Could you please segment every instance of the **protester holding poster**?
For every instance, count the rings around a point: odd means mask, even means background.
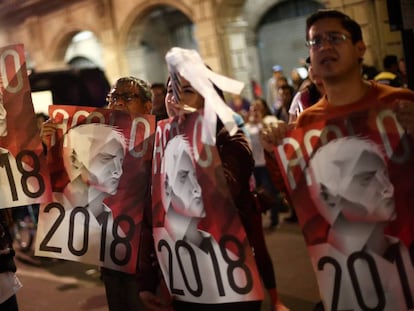
[[[18,311],[18,306],[15,294],[22,286],[15,274],[16,268],[13,258],[15,254],[12,239],[10,235],[11,211],[6,208],[46,202],[51,199],[51,192],[49,174],[47,170],[46,161],[42,151],[42,147],[36,124],[35,114],[30,95],[30,87],[26,69],[23,44],[18,44],[0,48],[0,209],[5,209],[0,211],[0,309]]]
[[[138,299],[140,291],[145,296],[145,292],[156,292],[156,286],[159,281],[158,267],[154,264],[155,258],[154,242],[152,236],[151,203],[149,199],[144,206],[143,218],[140,235],[140,248],[138,254],[136,271],[134,275],[129,275],[118,271],[105,268],[101,269],[103,279],[105,283],[106,292],[109,309],[112,311],[134,311],[143,309],[142,302]],[[150,87],[148,83],[135,77],[130,76],[118,79],[111,89],[107,98],[109,110],[110,109],[126,112],[133,118],[141,115],[149,115],[152,109],[152,95]],[[134,181],[134,186],[127,185],[131,191],[143,191],[148,199],[150,198],[151,174],[150,170],[138,179]],[[151,308],[155,311],[164,309],[160,307],[158,301],[152,301]]]
[[[103,109],[68,106],[51,106],[50,110],[51,120],[43,125],[43,141],[49,141],[50,146],[48,153],[54,190],[54,201],[42,207],[40,214],[36,250],[37,255],[68,259],[100,265],[106,289],[108,303],[110,310],[135,310],[142,307],[138,298],[139,286],[155,291],[156,279],[140,280],[146,272],[153,276],[151,264],[141,267],[140,257],[149,257],[153,247],[151,235],[146,228],[150,225],[145,218],[145,208],[150,208],[150,174],[152,147],[152,134],[154,130],[155,120],[152,116],[141,114],[135,106],[145,106],[138,96],[151,96],[150,90],[143,95],[133,79],[121,79],[115,90],[122,94],[115,93],[108,100],[112,109]],[[126,104],[134,112],[129,113],[113,108],[114,103],[118,107]],[[131,95],[131,86],[136,88]],[[151,105],[148,109],[142,112],[148,113]]]
[[[214,146],[204,145],[200,141],[202,117],[196,112],[179,124],[177,119],[170,121],[160,121],[157,132],[166,134],[157,136],[153,170],[155,174],[153,178],[153,230],[158,259],[171,294],[174,300],[173,306],[174,310],[242,310],[260,310],[260,301],[262,296],[260,280],[248,242],[226,184],[218,154]],[[170,127],[180,128],[179,132],[169,132]]]
[[[326,94],[318,103],[302,112],[299,116],[296,129],[283,137],[285,127],[281,124],[273,132],[273,140],[279,144],[276,154],[288,188],[291,194],[316,275],[325,310],[414,310],[414,213],[413,204],[414,182],[413,174],[414,168],[414,92],[404,89],[394,88],[363,80],[361,73],[361,64],[365,49],[360,26],[348,16],[338,11],[322,10],[310,16],[307,21],[307,43],[309,47],[311,63],[324,85]]]

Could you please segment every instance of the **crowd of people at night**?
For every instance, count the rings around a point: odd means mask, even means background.
[[[414,92],[408,89],[407,74],[403,58],[386,54],[381,70],[364,71],[364,55],[366,48],[360,25],[346,14],[336,10],[319,10],[308,17],[304,32],[309,54],[303,57],[307,60],[286,77],[283,64],[276,64],[271,68],[272,74],[263,92],[253,89],[251,99],[237,91],[237,82],[213,72],[196,51],[174,47],[166,54],[169,75],[165,82],[150,84],[136,76],[119,77],[107,95],[107,110],[128,114],[133,119],[143,115],[154,115],[162,135],[169,130],[168,140],[152,153],[154,164],[161,153],[160,176],[147,174],[145,194],[149,199],[142,211],[139,255],[134,274],[103,266],[100,270],[110,311],[150,310],[154,311],[189,310],[262,310],[264,293],[270,298],[272,311],[296,310],[282,300],[276,276],[279,267],[273,264],[265,239],[265,232],[276,233],[283,222],[294,223],[301,227],[318,283],[321,300],[313,310],[414,310],[414,232],[412,228],[414,181],[412,172],[402,175],[400,168],[414,169]],[[120,177],[125,169],[124,161],[129,151],[126,136],[112,126],[92,123],[75,126],[65,133],[64,166],[70,181],[61,196],[72,205],[88,208],[98,222],[112,212],[105,199],[116,193]],[[16,293],[21,286],[16,274],[8,209],[2,209],[0,215],[0,310],[18,311]],[[44,153],[49,155],[52,138],[61,127],[51,118],[39,124]],[[217,206],[227,210],[215,210],[210,201],[215,200],[207,186],[222,181],[227,190],[217,189],[217,194],[232,203]],[[182,284],[175,273],[183,270],[183,262],[195,264],[202,273],[195,273],[194,280],[183,273]],[[202,124],[200,138],[194,133],[198,120],[194,114],[199,114]],[[0,96],[0,120],[7,115]],[[203,267],[213,262],[212,273],[203,273]],[[220,165],[206,166],[209,158],[218,160]],[[228,231],[220,228],[220,217],[225,218]],[[91,146],[93,152],[86,150],[83,138]],[[334,267],[330,274],[324,273],[327,265]],[[159,202],[152,201],[155,193],[159,193]],[[387,135],[390,121],[396,124]],[[118,232],[121,242],[126,232]],[[209,285],[218,284],[215,293]],[[159,179],[158,187],[150,185]],[[296,269],[291,265],[282,269]],[[189,292],[179,289],[179,284]],[[307,189],[299,194],[298,189]]]

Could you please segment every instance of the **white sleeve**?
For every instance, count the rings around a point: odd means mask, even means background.
[[[296,116],[300,114],[299,113],[303,111],[303,106],[301,100],[301,92],[297,92],[292,100],[292,102],[289,109],[289,114],[292,115]]]

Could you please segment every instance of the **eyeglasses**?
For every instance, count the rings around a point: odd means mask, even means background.
[[[112,93],[113,94],[109,94],[106,98],[107,103],[109,104],[113,104],[118,101],[121,100],[126,103],[128,103],[136,99],[140,98],[140,96],[136,94],[126,93],[122,94]]]
[[[344,34],[340,33],[329,33],[323,36],[318,36],[310,40],[306,41],[306,46],[310,48],[316,48],[318,49],[322,47],[325,42],[327,42],[331,45],[337,46],[338,45],[345,41],[346,39],[350,39],[350,37]]]
[[[282,85],[278,87],[278,90],[286,90],[290,89],[290,86],[288,85]]]

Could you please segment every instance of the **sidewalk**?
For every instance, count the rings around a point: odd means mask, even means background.
[[[270,231],[265,229],[265,236],[268,248],[274,263],[278,292],[285,304],[293,311],[312,311],[315,305],[320,299],[317,283],[300,228],[298,224],[285,223],[282,221],[277,229]],[[264,225],[267,226],[267,214],[263,218]],[[282,214],[281,219],[288,215]],[[269,310],[268,308],[264,309],[261,310]]]
[[[70,311],[82,311],[86,310],[97,311],[107,311],[105,292],[103,284],[99,278],[99,272],[96,267],[68,261],[33,257],[18,252],[16,262],[18,269],[17,274],[24,286],[17,294],[20,311],[42,311],[47,310]],[[315,304],[320,301],[316,282],[300,229],[298,224],[282,223],[278,228],[271,231],[265,230],[266,241],[275,267],[278,291],[283,302],[293,311],[312,311]],[[271,307],[267,296],[262,307],[262,311],[269,311]],[[266,216],[264,216],[264,225],[267,225]]]

